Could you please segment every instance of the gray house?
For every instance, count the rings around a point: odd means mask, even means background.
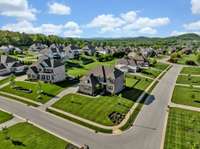
[[[49,57],[43,56],[45,57],[40,58],[37,63],[34,64],[30,66],[27,72],[28,79],[33,80],[40,80],[46,82],[54,83],[64,81],[66,77],[65,72],[65,67],[61,60],[53,59]]]
[[[25,66],[19,61],[9,56],[5,55],[1,55],[0,58],[0,75],[6,75],[11,73],[20,74],[18,73],[23,73],[25,71],[26,67],[27,66]]]
[[[124,72],[129,72],[136,73],[139,69],[139,67],[136,60],[129,58],[123,58],[118,60],[116,65],[115,66],[115,67]]]
[[[94,47],[90,45],[86,45],[86,46],[82,48],[82,50],[85,54],[90,55],[94,55],[96,51],[95,47]]]
[[[80,81],[79,86],[79,92],[90,95],[95,95],[99,93],[104,93],[106,92],[111,94],[115,94],[121,92],[124,88],[125,77],[123,72],[118,69],[114,68],[111,68],[103,66],[99,66],[94,69],[87,75],[83,77]]]

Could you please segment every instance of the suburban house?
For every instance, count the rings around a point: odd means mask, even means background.
[[[94,47],[90,45],[86,45],[86,46],[82,48],[82,51],[87,55],[94,55],[94,54],[96,51],[95,47]]]
[[[68,46],[64,48],[65,54],[67,58],[72,59],[79,57],[80,53],[81,55],[82,50],[76,46],[74,45],[68,45]]]
[[[138,65],[137,66],[137,61],[133,59],[129,58],[123,58],[118,60],[116,65],[115,66],[115,67],[123,72],[128,72],[135,73],[140,69]]]
[[[188,48],[186,47],[181,50],[184,54],[188,55],[193,53],[192,48]]]
[[[11,73],[20,74],[18,73],[23,73],[25,71],[26,67],[19,61],[9,56],[5,55],[1,55],[0,58],[0,75],[6,75]]]
[[[103,55],[110,54],[109,51],[109,49],[107,48],[100,47],[96,47],[96,54],[99,55]]]
[[[125,76],[123,72],[116,68],[112,68],[103,66],[99,66],[94,69],[87,75],[82,78],[81,79],[79,85],[79,92],[90,95],[95,95],[99,93],[105,93],[116,94],[120,92],[124,89]]]
[[[54,83],[64,81],[66,77],[65,72],[65,66],[62,60],[55,59],[45,56],[41,58],[36,63],[30,66],[27,72],[28,79],[33,80],[40,80],[46,82]]]
[[[128,54],[128,56],[129,58],[134,60],[138,66],[139,67],[149,67],[149,62],[147,58],[141,54],[138,54],[134,52],[132,52]]]
[[[9,46],[2,46],[0,47],[0,51],[1,51],[5,53],[10,53],[15,52],[22,53],[22,50],[19,48],[12,45],[7,45]]]
[[[44,49],[41,51],[40,52],[41,57],[43,57],[45,55],[51,58],[58,59],[65,59],[66,57],[65,51],[63,50],[64,48],[64,46],[62,46],[53,44],[48,48]]]
[[[48,48],[48,46],[44,44],[40,43],[35,43],[29,47],[29,51],[38,52],[42,51],[44,49]]]

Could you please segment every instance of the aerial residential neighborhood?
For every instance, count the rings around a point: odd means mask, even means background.
[[[0,149],[200,149],[200,19],[200,0],[170,0],[166,1],[156,0],[149,2],[142,0],[112,1],[96,1],[58,0],[50,1],[16,0],[11,2],[6,0],[0,0],[0,136]]]

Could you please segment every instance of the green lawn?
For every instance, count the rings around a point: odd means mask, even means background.
[[[143,69],[141,72],[142,75],[152,78],[155,78],[159,76],[159,74],[163,71],[158,69],[156,70],[152,68],[147,68],[149,69]]]
[[[74,63],[74,67],[71,67],[67,69],[67,73],[72,76],[76,77],[80,76],[81,77],[88,73],[90,70],[100,65],[111,66],[113,66],[115,64],[116,60],[111,60],[113,61],[104,62],[100,62],[96,61],[92,63],[86,65],[82,65],[78,63]]]
[[[167,64],[158,62],[152,67],[163,71],[164,70],[170,65]]]
[[[184,64],[185,65],[187,61],[190,61],[191,60],[197,63],[198,63],[198,59],[197,55],[193,54],[189,54],[191,55],[182,55],[182,57],[178,59],[178,62],[176,63],[180,64]]]
[[[15,90],[17,89],[14,89],[9,85],[1,89],[0,90],[1,91],[9,93],[23,97],[28,98],[28,99],[43,103],[47,102],[49,100],[54,97],[60,92],[63,90],[63,87],[59,86],[54,84],[42,83],[42,89],[44,93],[43,95],[42,93],[41,99],[37,99],[38,94],[37,93],[38,84],[36,83],[27,82],[17,81],[16,84],[16,86],[25,88],[26,89],[31,89],[32,91],[32,93],[25,93],[21,91]]]
[[[184,67],[181,72],[183,74],[187,74],[196,75],[200,75],[200,67]]]
[[[179,75],[177,81],[178,84],[188,84],[191,85],[189,84],[195,85],[199,85],[200,87],[200,77],[193,76]]]
[[[87,96],[83,96],[78,94],[69,94],[64,97],[53,105],[54,108],[60,109],[62,110],[84,118],[104,125],[110,126],[114,125],[112,121],[109,119],[108,115],[112,113],[113,112],[117,112],[126,114],[128,111],[133,105],[138,98],[146,88],[150,85],[153,80],[147,79],[141,77],[131,76],[127,76],[126,79],[127,88],[118,96],[101,96],[97,98],[95,98]]]
[[[0,148],[3,149],[68,149],[65,147],[69,145],[70,144],[66,142],[44,131],[30,124],[26,123],[20,123],[11,127],[4,131],[0,131]]]
[[[130,108],[134,103],[133,101],[123,98],[121,98],[117,96],[101,96],[97,98],[95,98],[84,96],[77,94],[68,94],[60,100],[53,105],[53,107],[54,107],[73,114],[101,124],[111,126],[113,125],[112,121],[109,119],[108,115],[112,113],[113,112],[118,112],[126,114]]]
[[[10,78],[8,77],[6,78],[5,78],[1,80],[0,81],[0,85],[2,85],[8,82],[9,82]]]
[[[9,114],[2,111],[0,111],[0,124],[5,122],[13,118],[13,116]]]
[[[174,90],[173,97],[172,95],[172,100],[174,103],[187,105],[196,107],[200,107],[200,88],[182,87],[184,86],[176,86]]]
[[[170,111],[168,120],[167,129],[165,140],[165,144],[164,149],[199,149],[200,147],[200,113],[198,112],[191,111],[175,108],[171,108]]]

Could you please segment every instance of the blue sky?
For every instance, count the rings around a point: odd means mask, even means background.
[[[152,0],[147,2],[147,0],[80,0],[16,0],[12,1],[4,0],[0,0],[0,29],[5,30],[16,31],[30,33],[43,33],[48,35],[51,34],[58,35],[64,37],[124,37],[147,36],[164,36],[177,35],[189,32],[200,34],[200,0]]]

